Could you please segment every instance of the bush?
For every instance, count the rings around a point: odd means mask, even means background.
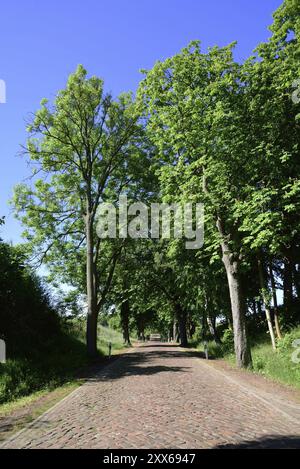
[[[295,350],[295,346],[293,345],[295,341],[300,340],[300,328],[297,328],[285,334],[283,338],[278,340],[277,339],[277,344],[278,350],[281,355],[290,355],[290,357]]]
[[[234,351],[234,335],[232,329],[226,329],[224,332],[222,339],[222,348],[221,346],[224,355],[233,353]]]

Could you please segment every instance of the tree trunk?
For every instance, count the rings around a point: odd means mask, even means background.
[[[292,307],[293,301],[293,265],[291,260],[289,256],[286,256],[286,258],[284,264],[284,277],[283,281],[284,295],[284,306],[286,311],[290,311]]]
[[[192,321],[189,325],[189,338],[192,339],[195,333],[196,329],[195,323],[193,322]]]
[[[206,328],[207,325],[208,327],[209,332],[213,339],[216,344],[221,344],[221,341],[218,335],[216,328],[216,318],[212,311],[214,307],[214,303],[211,296],[209,294],[205,293],[205,313],[203,316],[203,321],[207,323],[208,324],[203,324],[203,328],[207,329]]]
[[[275,328],[277,337],[281,339],[282,337],[279,323],[278,314],[278,308],[277,297],[276,288],[273,270],[272,267],[272,265],[269,265],[269,272],[270,276],[272,293],[274,306],[274,316]]]
[[[87,214],[86,221],[86,277],[87,299],[87,304],[88,308],[87,313],[87,328],[86,332],[87,352],[90,357],[96,357],[98,353],[97,348],[97,320],[98,316],[97,303],[97,298],[95,290],[94,267],[94,261],[93,256],[94,256],[93,233],[92,225],[90,217]]]
[[[262,299],[264,303],[266,318],[270,335],[270,337],[273,349],[276,350],[276,342],[272,323],[270,309],[270,305],[267,292],[267,288],[265,280],[264,275],[263,267],[261,259],[258,259],[258,270],[260,283]]]
[[[300,274],[298,268],[297,270],[297,265],[294,264],[293,267],[293,281],[295,288],[298,300],[300,297]]]
[[[252,367],[252,361],[251,354],[247,339],[245,320],[246,307],[243,295],[239,269],[239,261],[233,254],[226,239],[221,219],[218,218],[217,223],[217,227],[222,239],[221,245],[222,251],[222,258],[226,271],[230,296],[232,314],[235,351],[237,366],[241,368]]]
[[[236,356],[237,366],[241,368],[251,367],[252,363],[251,353],[249,347],[247,339],[245,320],[245,307],[244,300],[241,288],[241,284],[239,276],[239,267],[237,262],[231,262],[228,254],[224,253],[223,255],[228,281],[231,303],[234,337],[235,352]]]
[[[258,312],[261,317],[263,316],[261,301],[259,301],[261,300],[257,301],[257,306]]]
[[[201,338],[202,342],[206,341],[207,339],[207,325],[208,327],[207,319],[206,308],[204,308],[201,320]]]
[[[175,306],[175,311],[178,322],[179,331],[180,345],[183,347],[187,347],[188,343],[187,337],[186,322],[186,315],[181,306],[178,302]]]
[[[175,318],[174,317],[173,326],[173,341],[176,342],[177,342],[178,332],[178,326]]]
[[[121,305],[121,313],[120,311],[121,319],[121,324],[122,326],[124,343],[127,345],[131,345],[130,338],[129,328],[129,324],[130,308],[128,299],[126,299]]]
[[[207,322],[209,330],[210,333],[213,338],[214,342],[218,345],[222,344],[216,328],[216,318],[208,313],[207,314]]]

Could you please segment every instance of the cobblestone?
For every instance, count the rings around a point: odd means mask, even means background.
[[[3,444],[2,448],[152,448],[159,449],[163,448],[270,447],[300,447],[300,410],[295,403],[289,404],[295,409],[292,416],[268,403],[265,398],[258,398],[253,392],[231,379],[229,371],[222,373],[190,353],[168,344],[148,343],[125,354],[95,375],[84,384],[24,429]]]

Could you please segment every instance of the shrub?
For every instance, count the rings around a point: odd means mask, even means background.
[[[294,348],[293,344],[295,341],[300,339],[300,328],[296,328],[289,332],[284,335],[282,339],[278,339],[277,341],[277,345],[278,351],[281,355],[291,355],[295,350],[295,346]]]
[[[234,335],[232,329],[226,329],[224,332],[222,339],[222,350],[224,355],[227,354],[233,353],[234,351]]]

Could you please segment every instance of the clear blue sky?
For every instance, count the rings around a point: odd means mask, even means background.
[[[107,90],[116,95],[122,91],[135,90],[141,77],[139,69],[152,67],[155,61],[173,55],[193,39],[201,39],[204,48],[216,44],[221,46],[237,40],[236,58],[241,61],[248,56],[258,43],[268,38],[270,34],[266,27],[272,23],[272,12],[281,4],[281,0],[95,0],[8,0],[1,3],[0,48],[0,79],[5,80],[7,88],[7,104],[0,104],[0,216],[6,215],[6,226],[0,231],[0,235],[4,240],[20,241],[21,227],[9,213],[7,201],[12,196],[12,189],[15,184],[24,180],[29,173],[28,167],[23,159],[17,156],[21,145],[26,139],[25,122],[29,114],[37,109],[43,97],[53,98],[57,90],[63,87],[69,74],[81,63],[87,68],[88,72],[102,77],[105,81]]]

